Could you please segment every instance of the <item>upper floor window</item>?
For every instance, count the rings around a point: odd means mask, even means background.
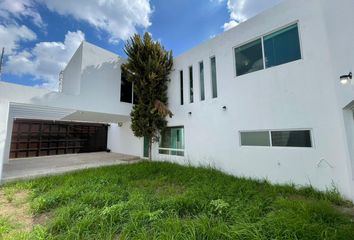
[[[260,70],[264,68],[263,61],[262,49],[262,45],[261,38],[257,40],[253,41],[235,49],[236,65],[236,70],[237,76],[243,75],[249,73]]]
[[[202,60],[200,63],[199,61],[199,69],[200,85],[200,100],[203,101],[205,100],[205,94],[204,77],[204,64]]]
[[[181,105],[184,105],[184,100],[183,85],[183,72],[181,69],[180,74],[180,101]]]
[[[210,61],[211,67],[211,72],[212,88],[212,98],[217,98],[217,80],[216,63],[216,57],[214,56],[215,57],[211,57]]]
[[[120,100],[121,102],[132,103],[133,101],[133,85],[131,81],[130,83],[127,79],[125,71],[122,68],[121,71],[121,83],[120,96]]]
[[[296,24],[276,32],[268,35],[263,38],[264,44],[265,63],[267,68],[279,65],[301,59],[300,41],[299,38],[298,28],[297,24]]]
[[[301,53],[298,24],[294,24],[270,34],[264,36],[256,40],[236,48],[235,47],[236,70],[236,75],[239,76],[256,71],[294,61],[301,59]]]
[[[189,68],[189,91],[190,99],[190,103],[193,103],[194,101],[194,96],[193,81],[193,68],[191,65]]]

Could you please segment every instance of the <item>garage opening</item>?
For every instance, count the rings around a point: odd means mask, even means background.
[[[12,134],[10,154],[10,159],[42,156],[66,154],[79,153],[84,153],[106,151],[107,149],[107,139],[108,125],[106,124],[76,122],[54,121],[23,119],[15,119],[14,121]]]

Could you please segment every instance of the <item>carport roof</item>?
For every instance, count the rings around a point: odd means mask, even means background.
[[[49,106],[29,104],[19,103],[15,103],[11,102],[9,108],[9,117],[12,119],[18,118],[29,119],[54,120],[73,121],[87,122],[110,123],[124,122],[129,121],[130,117],[122,115],[107,113],[87,111],[55,107]]]

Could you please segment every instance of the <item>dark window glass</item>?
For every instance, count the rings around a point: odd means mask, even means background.
[[[200,84],[200,97],[201,101],[204,101],[205,99],[205,94],[204,77],[204,66],[203,62],[200,62],[199,64],[199,68]]]
[[[301,130],[297,131],[272,131],[271,134],[272,144],[273,146],[286,147],[312,147],[311,136],[311,132],[308,130]]]
[[[298,28],[297,24],[291,26],[286,28],[264,37],[264,49],[266,66],[267,68],[279,65],[301,59],[300,41],[299,38]]]
[[[270,144],[269,131],[259,131],[257,132],[241,132],[241,145],[244,146],[270,146]]]
[[[263,61],[262,44],[261,39],[257,40],[249,43],[235,49],[236,68],[236,72],[237,76],[238,76],[256,71],[263,69],[264,69]]]
[[[212,98],[217,98],[217,80],[216,63],[216,59],[217,58],[213,57],[211,59],[211,72],[212,88]]]
[[[183,71],[180,71],[180,97],[181,105],[185,104],[184,103],[183,88]]]
[[[124,72],[122,68],[121,75],[121,85],[120,100],[121,102],[132,103],[132,91],[133,93],[132,87],[132,83],[128,81],[127,80],[126,74],[125,71]]]
[[[193,103],[194,101],[194,97],[193,82],[193,67],[191,67],[193,66],[189,67],[189,79],[190,95],[190,103]]]

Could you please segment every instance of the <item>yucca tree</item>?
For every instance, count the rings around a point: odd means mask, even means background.
[[[169,78],[173,65],[172,51],[166,51],[164,47],[158,42],[153,40],[149,33],[145,33],[142,40],[140,35],[136,34],[126,42],[124,50],[128,57],[127,62],[122,66],[122,70],[126,72],[128,81],[133,82],[134,90],[135,104],[132,109],[131,116],[132,123],[131,127],[136,137],[144,137],[149,139],[149,158],[151,161],[152,155],[152,144],[158,140],[159,132],[165,128],[167,124],[166,116],[172,117],[172,114],[168,108],[168,97],[167,95]]]

